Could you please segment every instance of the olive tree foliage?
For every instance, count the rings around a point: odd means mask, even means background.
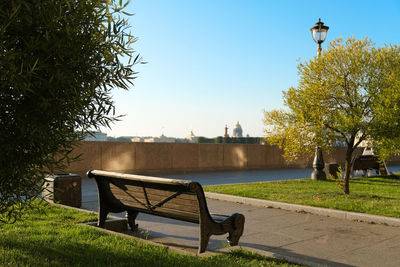
[[[74,157],[70,153],[78,141],[83,139],[88,130],[110,125],[116,118],[111,93],[114,88],[128,89],[136,75],[131,66],[141,61],[133,50],[132,45],[136,40],[130,32],[126,17],[130,15],[123,10],[128,4],[111,0],[9,0],[0,2],[0,146],[0,221],[12,222],[20,218],[24,209],[29,208],[29,200],[36,198],[41,191],[44,174],[62,170]]]
[[[339,143],[346,146],[345,168],[343,185],[344,193],[349,194],[349,181],[355,157],[355,150],[364,140],[370,143],[382,161],[387,159],[390,154],[398,150],[400,142],[400,48],[396,45],[390,45],[376,48],[372,42],[367,39],[358,40],[350,38],[345,41],[341,39],[334,40],[320,56],[298,65],[299,82],[297,87],[292,87],[283,92],[283,96],[285,109],[268,111],[264,111],[264,120],[266,127],[266,140],[271,143],[279,145],[284,151],[284,155],[289,161],[312,154],[317,146],[322,147],[326,152]]]

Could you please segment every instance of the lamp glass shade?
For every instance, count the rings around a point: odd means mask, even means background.
[[[327,34],[327,29],[314,29],[316,28],[312,29],[312,36],[315,42],[317,43],[321,43],[325,41]]]

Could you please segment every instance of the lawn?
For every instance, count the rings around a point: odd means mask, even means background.
[[[77,223],[92,221],[97,219],[97,215],[53,206],[42,203],[34,203],[40,210],[36,209],[27,213],[23,221],[12,224],[0,223],[0,266],[142,266],[262,266],[300,266],[284,261],[265,257],[242,250],[238,250],[225,254],[204,258],[169,252],[163,247],[151,245],[144,243],[132,238],[127,238],[99,231],[95,228],[83,226]]]
[[[352,178],[350,181],[350,195],[345,195],[341,189],[338,180],[314,181],[310,179],[305,179],[265,182],[211,186],[204,187],[205,191],[262,199],[291,203],[342,210],[394,217],[400,218],[400,178],[398,177],[364,177]]]

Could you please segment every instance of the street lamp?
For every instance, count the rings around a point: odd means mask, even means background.
[[[316,43],[318,43],[318,56],[320,56],[322,51],[321,44],[325,41],[329,27],[324,25],[324,24],[319,17],[319,21],[315,24],[315,26],[310,29],[313,38]]]
[[[313,169],[314,169],[311,175],[311,179],[314,180],[325,180],[326,178],[326,174],[323,170],[325,166],[323,158],[322,151],[319,147],[316,147],[315,158],[314,156],[313,165]],[[324,25],[324,24],[319,17],[319,21],[315,24],[315,26],[310,29],[312,36],[314,40],[318,45],[318,58],[319,56],[320,58],[322,49],[321,44],[325,41],[329,27]]]

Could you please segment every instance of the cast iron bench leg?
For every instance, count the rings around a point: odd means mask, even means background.
[[[211,233],[208,231],[207,231],[206,227],[202,227],[202,224],[200,224],[200,238],[199,243],[198,254],[205,252],[206,249],[208,244]]]
[[[100,208],[99,211],[98,223],[97,226],[103,228],[105,227],[105,222],[107,218],[108,213],[109,213],[106,209],[102,208]]]
[[[234,228],[233,230],[229,232],[228,241],[230,246],[234,246],[238,245],[239,238],[242,236],[244,227],[245,217],[241,214],[234,214],[234,223],[233,221]]]
[[[136,211],[127,211],[126,214],[127,221],[129,226],[130,226],[131,230],[135,232],[136,231],[138,230],[138,224],[135,224],[135,220],[138,214],[138,212]]]

